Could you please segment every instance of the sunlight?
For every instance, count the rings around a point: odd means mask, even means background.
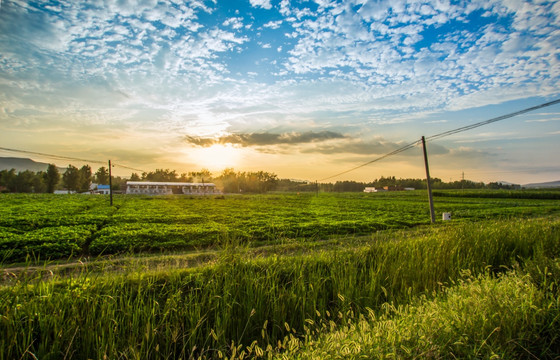
[[[236,167],[238,164],[241,156],[240,149],[228,144],[229,145],[213,145],[209,147],[190,149],[187,151],[193,162],[197,163],[200,167],[215,171],[231,167]]]

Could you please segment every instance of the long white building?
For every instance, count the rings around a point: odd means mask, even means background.
[[[173,182],[159,182],[137,181],[127,181],[127,185],[126,194],[136,194],[159,195],[186,194],[198,195],[215,194],[220,194],[221,192],[217,189],[215,184],[211,183],[195,183]]]

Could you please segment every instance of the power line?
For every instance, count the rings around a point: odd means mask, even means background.
[[[146,172],[145,170],[133,168],[133,167],[126,166],[121,164],[117,164],[113,163],[113,166],[115,166],[131,170],[136,171],[142,172]]]
[[[411,143],[391,152],[381,156],[375,159],[350,169],[334,175],[319,180],[317,181],[322,181],[330,179],[353,171],[360,168],[381,160],[390,156],[392,156],[416,146],[420,141],[421,140],[414,141],[416,142]]]
[[[106,161],[95,160],[78,158],[51,154],[15,149],[0,147],[0,150],[25,154],[36,155],[57,160],[66,160],[83,162],[87,163],[106,164]],[[144,172],[144,170],[134,168],[119,164],[113,164],[113,166],[117,166],[122,168],[131,169],[129,170]]]
[[[553,101],[542,104],[528,108],[522,110],[483,121],[473,124],[450,130],[427,137],[425,138],[428,140],[433,140],[448,136],[469,130],[482,126],[503,120],[536,110],[553,105],[560,103],[560,99],[558,99]]]
[[[91,163],[105,164],[107,162],[103,161],[95,160],[83,159],[71,157],[56,155],[37,152],[23,150],[0,147],[0,150],[28,154],[37,155],[49,158],[61,160],[67,160],[84,162]]]
[[[466,126],[447,131],[427,137],[425,137],[425,140],[433,140],[438,139],[458,133],[503,120],[529,112],[553,105],[560,103],[560,98],[552,101],[515,112],[490,119]],[[422,140],[418,140],[375,159],[362,164],[353,168],[319,180],[317,181],[322,181],[334,178],[353,171],[373,163],[407,150],[417,145]]]

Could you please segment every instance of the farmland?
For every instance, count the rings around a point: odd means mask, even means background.
[[[105,197],[10,194],[2,195],[0,213],[0,261],[8,263],[76,257],[145,252],[162,252],[192,250],[217,246],[224,243],[251,244],[268,244],[297,239],[307,241],[343,235],[364,235],[378,230],[397,229],[429,224],[429,212],[425,192],[413,192],[370,194],[288,194],[193,197],[151,197],[121,196],[115,198],[115,206],[109,207]],[[435,201],[436,213],[451,212],[456,222],[488,219],[520,218],[558,214],[558,192],[527,191],[523,192],[481,191],[464,193],[440,192]]]
[[[32,195],[3,195],[0,217],[0,249],[5,273],[0,291],[0,359],[23,358],[123,358],[308,358],[557,358],[560,354],[560,202],[555,191],[499,192],[446,192],[435,197],[436,213],[451,212],[454,220],[430,226],[425,192],[369,194],[283,194],[205,197],[116,197],[114,207],[109,207],[105,197]]]

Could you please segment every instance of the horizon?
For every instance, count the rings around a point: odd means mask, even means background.
[[[367,185],[383,178],[394,177],[390,175],[383,175],[378,178],[373,178],[368,180],[360,181],[348,179],[330,179],[318,183],[320,184],[334,184],[337,182],[351,182],[353,181]],[[560,179],[552,180],[535,183],[513,183],[506,180],[499,180],[488,182],[482,182],[487,185],[490,183],[500,183],[506,185],[521,185],[521,186],[537,184],[559,183]],[[68,167],[56,165],[54,162],[45,162],[37,161],[31,158],[13,157],[6,157],[0,156],[0,161],[3,159],[28,160],[37,164],[41,164],[46,166],[50,164],[55,164],[59,171],[66,169]],[[294,182],[304,182],[310,184],[315,183],[316,180],[291,178],[278,177],[278,180],[288,180]],[[400,177],[394,176],[398,180],[407,180],[405,179],[421,180],[425,181],[425,177],[416,178],[410,177]],[[124,180],[129,179],[134,172],[128,175],[113,175],[113,177],[119,177]],[[211,181],[220,176],[221,175],[221,171],[219,172],[211,172]],[[91,166],[92,173],[95,173],[101,166],[108,168],[99,164],[96,166]],[[178,177],[184,173],[178,172],[174,169],[159,169],[166,171],[175,171]],[[444,183],[450,183],[456,181],[451,179],[448,181],[445,179],[439,179]],[[475,183],[480,182],[465,178],[462,180]],[[241,169],[232,169],[238,172],[245,172]],[[278,175],[265,169],[260,169],[263,171]],[[142,177],[142,173],[136,173],[136,175]],[[8,169],[8,168],[0,169],[1,170],[10,170],[15,168]],[[25,171],[16,169],[16,171]],[[197,169],[201,171],[206,169]],[[431,176],[432,179],[435,178]]]
[[[84,159],[111,159],[114,163],[148,171],[167,168],[182,173],[207,168],[215,174],[228,167],[240,171],[268,171],[286,179],[322,179],[353,168],[421,138],[510,113],[560,98],[560,51],[560,2],[546,1],[535,4],[527,1],[423,2],[350,0],[338,1],[249,0],[233,2],[189,1],[132,3],[108,0],[104,5],[82,1],[0,2],[0,143],[6,148]],[[500,181],[525,184],[560,180],[560,105],[556,105],[427,143],[431,176],[446,182],[467,179],[486,183]],[[331,180],[365,182],[382,177],[425,178],[422,150],[418,147]],[[64,166],[86,164],[37,156],[32,160]],[[115,176],[130,176],[132,170],[115,168]],[[0,156],[12,157],[8,151],[0,150]]]

